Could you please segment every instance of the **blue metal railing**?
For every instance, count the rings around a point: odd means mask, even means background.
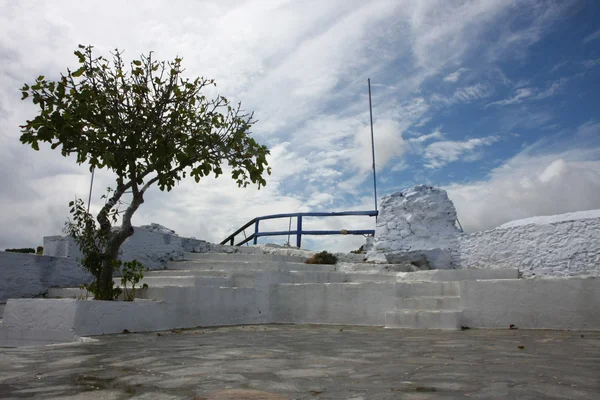
[[[360,235],[374,235],[375,230],[343,230],[339,231],[329,230],[310,230],[304,231],[302,228],[303,217],[324,217],[347,216],[377,216],[378,211],[355,211],[333,212],[315,212],[293,213],[269,215],[254,218],[223,240],[220,244],[227,244],[240,246],[252,240],[253,244],[257,244],[258,237],[292,235],[296,235],[297,239],[297,247],[300,248],[302,235],[335,235],[339,234]],[[285,218],[292,218],[297,217],[297,228],[293,231],[285,231],[263,232],[259,232],[259,222],[262,220]],[[235,244],[235,236],[239,234],[254,224],[254,233],[247,237],[239,243]]]

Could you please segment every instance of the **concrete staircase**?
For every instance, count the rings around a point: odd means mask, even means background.
[[[510,279],[518,279],[518,270],[512,269],[495,270],[491,269],[449,270],[426,271],[414,274],[404,281],[396,283],[396,310],[388,311],[385,316],[387,328],[424,329],[460,329],[462,325],[462,313],[459,281],[467,280]]]
[[[234,288],[255,288],[256,280],[268,275],[274,283],[298,284],[315,283],[335,283],[384,281],[393,282],[397,279],[397,274],[392,272],[379,272],[380,268],[375,269],[367,267],[362,272],[340,272],[337,265],[305,264],[305,257],[272,254],[251,253],[185,253],[185,260],[169,262],[166,269],[148,271],[144,273],[144,279],[136,286],[140,287],[145,283],[150,288],[137,291],[136,298],[159,300],[164,300],[164,288],[169,287],[211,287]],[[77,288],[51,288],[48,292],[48,298],[64,298],[87,299],[92,296],[83,289]],[[114,283],[121,286],[120,277],[114,277]]]
[[[169,262],[166,269],[146,272],[140,286],[144,283],[148,284],[149,289],[136,291],[136,298],[163,301],[167,292],[191,290],[198,288],[202,290],[212,289],[238,288],[246,290],[266,290],[273,285],[285,286],[286,290],[291,290],[295,287],[316,290],[315,285],[329,291],[375,290],[372,283],[386,284],[392,291],[384,304],[380,305],[381,315],[379,322],[385,320],[386,328],[425,329],[460,329],[462,313],[459,282],[465,280],[518,279],[518,271],[514,269],[494,270],[490,269],[452,270],[436,270],[407,273],[388,272],[393,268],[375,264],[354,265],[351,270],[343,270],[337,265],[317,265],[305,264],[303,257],[274,254],[262,254],[249,247],[245,253],[187,253],[184,260]],[[84,290],[77,288],[49,289],[48,297],[87,299],[92,297]],[[115,282],[120,284],[120,278],[115,278]],[[352,301],[359,301],[353,294]]]

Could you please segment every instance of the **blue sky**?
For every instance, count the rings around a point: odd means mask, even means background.
[[[89,172],[45,148],[36,153],[18,143],[19,125],[34,114],[33,106],[20,102],[18,88],[38,75],[54,76],[76,62],[72,52],[78,43],[93,44],[101,54],[119,46],[129,57],[152,50],[162,59],[183,56],[188,74],[216,78],[218,92],[256,112],[255,136],[272,149],[273,173],[265,190],[239,190],[225,178],[184,182],[171,193],[152,192],[133,220],[137,225],[156,221],[184,235],[217,241],[254,216],[283,212],[371,209],[373,205],[367,79],[371,77],[379,191],[382,195],[421,183],[444,187],[455,204],[464,227],[471,231],[489,229],[510,220],[600,207],[600,3],[593,1],[482,0],[478,1],[288,1],[284,0],[135,2],[11,1],[0,1],[0,61],[1,198],[0,248],[41,244],[41,236],[59,234],[68,212],[66,205],[74,196],[87,197]],[[309,220],[313,229],[372,228],[373,219]],[[347,250],[360,246],[361,238],[312,238],[305,242],[308,247]],[[92,208],[101,206],[101,190],[115,180],[108,172],[98,174]],[[264,227],[286,230],[288,221],[280,221]]]

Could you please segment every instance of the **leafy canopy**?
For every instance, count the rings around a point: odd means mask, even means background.
[[[226,162],[230,166],[232,177],[241,187],[255,182],[259,188],[265,184],[263,173],[270,173],[266,158],[270,151],[247,135],[254,122],[252,114],[244,114],[239,105],[233,106],[222,95],[210,100],[202,93],[202,89],[216,82],[204,78],[188,79],[181,76],[184,71],[179,57],[171,62],[158,62],[152,59],[152,52],[132,61],[127,69],[120,50],[112,52],[112,61],[92,54],[92,46],[81,46],[74,52],[81,66],[75,71],[69,70],[56,82],[39,75],[35,84],[22,86],[23,99],[30,97],[40,108],[39,114],[22,126],[21,141],[39,151],[39,142],[50,142],[52,150],[60,146],[63,156],[76,154],[78,164],[89,163],[91,168],[106,168],[115,172],[118,177],[118,185],[132,187],[135,192],[143,183],[142,194],[149,185],[156,182],[161,190],[171,190],[177,181],[189,174],[197,181],[212,172],[217,176],[223,173],[222,164]]]

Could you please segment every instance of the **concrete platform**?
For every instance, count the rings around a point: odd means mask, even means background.
[[[263,325],[171,331],[147,334],[104,335],[94,342],[36,348],[0,349],[0,399],[34,398],[56,400],[128,399],[205,400],[229,399],[372,400],[397,399],[595,399],[600,391],[600,333],[508,330],[430,331],[381,329],[375,327]]]

